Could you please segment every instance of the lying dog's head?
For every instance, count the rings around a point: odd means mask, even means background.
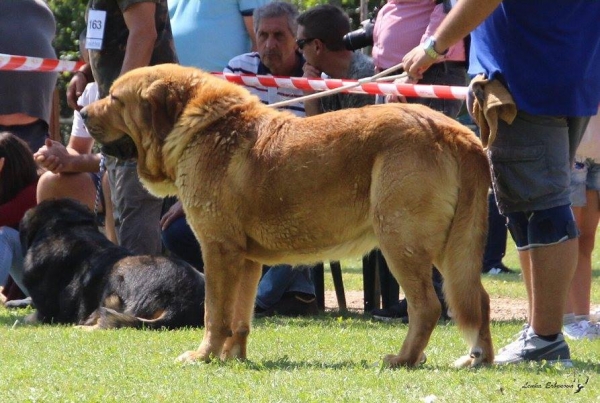
[[[44,201],[26,212],[20,224],[20,235],[22,244],[25,251],[29,248],[37,235],[45,229],[58,230],[84,225],[97,228],[95,217],[91,210],[81,203],[72,199],[58,199]]]

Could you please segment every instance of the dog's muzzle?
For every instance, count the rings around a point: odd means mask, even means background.
[[[136,159],[138,155],[136,146],[132,139],[127,135],[125,135],[119,139],[109,143],[102,145],[101,150],[104,153],[108,155],[113,156],[121,160]]]

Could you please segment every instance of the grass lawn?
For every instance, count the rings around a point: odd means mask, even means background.
[[[600,341],[569,342],[575,367],[571,369],[555,368],[540,364],[530,364],[462,370],[452,368],[451,363],[466,352],[466,346],[453,323],[440,324],[434,332],[426,351],[429,360],[421,368],[390,370],[381,367],[381,356],[398,351],[407,331],[407,325],[376,322],[360,314],[341,315],[332,312],[308,319],[269,318],[256,320],[250,340],[248,361],[191,365],[176,364],[173,359],[184,351],[197,348],[203,330],[157,331],[125,330],[86,332],[71,327],[55,326],[26,327],[18,323],[30,310],[9,311],[0,307],[0,401],[23,402],[35,401],[44,402],[230,402],[399,402],[410,401],[445,402],[496,401],[527,402],[600,401]],[[484,284],[491,295],[525,299],[525,292],[518,274],[498,276],[484,276]],[[523,323],[509,321],[493,323],[492,332],[496,349],[512,339]],[[344,262],[344,281],[347,290],[361,290],[361,270],[351,262]],[[593,303],[600,304],[600,251],[594,254]],[[519,267],[512,244],[504,263],[513,268]],[[578,385],[584,386],[577,394]]]

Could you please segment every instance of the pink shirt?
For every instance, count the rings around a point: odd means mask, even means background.
[[[443,4],[436,5],[434,0],[388,0],[387,4],[379,11],[376,20],[373,35],[374,42],[372,55],[376,68],[385,69],[400,63],[405,54],[417,46],[434,33],[446,15],[443,9]],[[448,53],[438,61],[465,61],[465,52],[463,42],[461,41],[449,49]]]

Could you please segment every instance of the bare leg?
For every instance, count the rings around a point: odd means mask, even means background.
[[[81,202],[93,211],[95,201],[96,189],[89,173],[65,173],[57,174],[47,171],[40,177],[37,188],[37,199],[38,203],[45,200],[63,198],[72,198]]]
[[[532,301],[530,323],[536,333],[540,335],[548,335],[561,333],[563,312],[569,290],[568,284],[570,284],[577,264],[578,244],[578,239],[572,239],[558,244],[530,249],[531,261],[531,294],[530,298]]]
[[[518,254],[522,271],[523,279],[526,288],[528,301],[528,305],[527,320],[529,324],[531,324],[532,316],[532,308],[533,304],[532,295],[533,295],[532,288],[531,260],[530,252],[527,249],[527,251],[519,251]]]
[[[574,214],[580,231],[578,261],[576,270],[574,274],[570,289],[568,301],[565,308],[565,313],[573,313],[577,316],[582,315],[589,315],[590,307],[590,303],[592,272],[592,254],[595,244],[595,237],[600,217],[600,209],[598,191],[588,190],[586,193],[587,204],[583,207],[573,208]]]

